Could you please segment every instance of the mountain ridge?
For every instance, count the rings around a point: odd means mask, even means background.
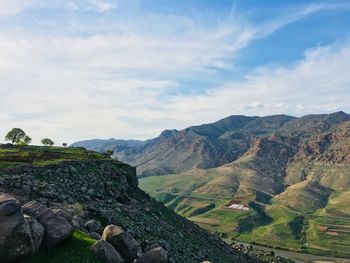
[[[90,140],[77,142],[72,144],[73,147],[81,146],[91,150],[104,151],[109,150],[113,150],[116,156],[121,160],[137,167],[138,175],[142,177],[153,175],[158,175],[183,172],[192,168],[214,168],[232,162],[245,154],[257,138],[273,136],[279,137],[284,143],[295,147],[304,140],[316,133],[326,130],[340,123],[350,120],[350,115],[341,111],[329,114],[319,114],[307,115],[299,118],[282,114],[260,117],[254,116],[232,115],[212,123],[193,126],[180,130],[165,130],[158,137],[144,141],[126,140]]]

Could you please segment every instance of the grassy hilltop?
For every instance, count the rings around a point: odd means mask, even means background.
[[[104,154],[98,153],[93,151],[89,151],[83,148],[62,147],[32,146],[26,145],[22,145],[0,144],[0,168],[5,168],[12,167],[29,164],[34,165],[42,165],[40,166],[51,164],[58,163],[62,161],[77,160],[94,160],[98,159],[101,160],[110,158]]]

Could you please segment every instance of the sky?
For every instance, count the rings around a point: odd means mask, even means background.
[[[57,144],[95,138],[148,139],[156,136],[164,129],[181,129],[192,125],[212,122],[230,115],[240,114],[260,116],[278,114],[300,116],[313,113],[328,113],[342,110],[350,114],[350,1],[258,0],[10,0],[0,0],[0,143],[8,130],[14,127],[23,128],[36,144],[44,137],[52,138]]]

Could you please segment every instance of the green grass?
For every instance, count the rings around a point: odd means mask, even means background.
[[[226,208],[218,208],[197,216],[190,217],[189,219],[204,228],[211,232],[216,233],[224,234],[227,238],[232,238],[238,235],[237,229],[239,220],[247,217],[253,214],[253,211],[246,211],[234,210]]]
[[[76,231],[71,238],[56,246],[52,248],[42,249],[35,255],[21,261],[20,263],[68,263],[103,263],[97,259],[93,252],[90,249],[91,245],[97,241],[92,239],[84,233],[79,231]]]
[[[106,159],[110,159],[104,155],[100,153],[89,151],[82,148],[62,147],[55,147],[33,146],[0,145],[0,168],[4,168],[13,167],[26,164],[39,165],[39,166],[52,164],[62,162],[60,161],[75,160],[87,160]]]
[[[291,210],[286,207],[278,205],[272,205],[267,208],[266,212],[273,220],[273,222],[267,225],[255,228],[251,232],[243,234],[238,237],[241,240],[245,242],[252,242],[264,245],[267,244],[284,248],[299,249],[301,246],[301,242],[296,236],[295,222],[296,218],[300,216],[300,214]]]

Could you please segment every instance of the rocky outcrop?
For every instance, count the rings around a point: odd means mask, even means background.
[[[27,214],[33,217],[43,225],[45,229],[45,233],[43,243],[47,247],[51,247],[61,242],[71,236],[73,232],[73,226],[62,216],[55,212],[51,209],[46,207],[47,206],[42,205],[36,201],[31,201],[23,206],[23,211]]]
[[[43,236],[43,228],[35,219],[27,217],[27,218],[24,217],[20,203],[14,198],[8,194],[0,193],[0,254],[1,262],[12,262],[16,260],[35,253],[39,249]]]

